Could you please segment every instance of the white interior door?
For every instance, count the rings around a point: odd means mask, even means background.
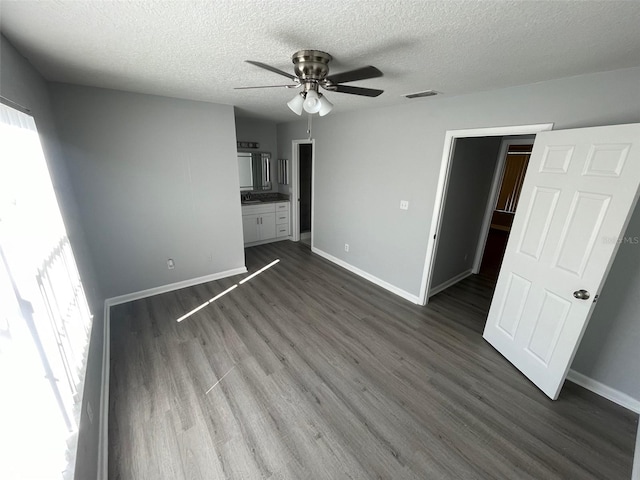
[[[637,200],[640,181],[640,124],[624,125],[544,132],[537,134],[528,169],[483,336],[491,344],[552,399],[557,398],[575,353]]]

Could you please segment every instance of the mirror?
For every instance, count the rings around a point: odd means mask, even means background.
[[[262,190],[271,190],[270,165],[270,153],[266,152],[237,152],[240,188],[241,191]]]

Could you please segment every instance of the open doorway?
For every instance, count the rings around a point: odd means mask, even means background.
[[[499,189],[502,173],[499,154],[503,139],[526,135],[531,143],[536,133],[551,130],[553,123],[517,126],[495,127],[450,131],[446,132],[440,173],[424,268],[420,294],[421,303],[425,305],[430,297],[472,274],[479,273],[494,204],[490,205]],[[462,162],[456,167],[455,155],[471,158],[486,158],[486,166],[473,162]],[[446,228],[444,223],[447,207],[449,207],[451,220]],[[453,192],[465,192],[463,197],[456,196]],[[461,184],[451,186],[452,179]],[[463,174],[456,175],[457,167]]]
[[[313,195],[314,145],[313,140],[294,140],[292,144],[293,153],[292,156],[292,185],[291,194],[292,216],[292,236],[294,241],[299,241],[309,246],[313,246]]]
[[[503,259],[516,210],[518,206],[523,183],[532,151],[535,136],[523,136],[519,137],[502,137],[492,188],[478,245],[473,273],[479,273],[492,280],[497,279]]]
[[[557,399],[570,367],[620,242],[598,241],[607,238],[618,239],[623,235],[636,202],[640,181],[640,163],[632,161],[638,150],[632,153],[631,146],[638,142],[638,123],[530,133],[537,134],[522,189],[520,203],[526,202],[513,219],[513,237],[509,240],[499,274],[490,291],[473,292],[463,300],[482,314],[483,337],[552,400]],[[458,141],[466,137],[458,132],[447,132],[449,147],[444,156],[436,205],[432,256],[428,257],[434,266],[439,243],[445,242],[444,222],[455,166],[454,156]],[[511,192],[503,194],[503,206],[492,212],[493,219],[513,204],[514,191],[519,191],[518,178],[526,174],[515,172]],[[517,158],[529,153],[524,145],[520,150],[514,147],[511,154]],[[467,291],[476,289],[475,276],[465,282]],[[433,279],[433,268],[427,268],[426,288]],[[479,304],[478,299],[487,303],[486,308]]]
[[[299,195],[300,217],[300,241],[310,246],[311,244],[311,223],[312,201],[312,144],[299,144]]]
[[[436,295],[472,274],[479,274],[485,277],[489,284],[496,281],[515,214],[526,169],[535,137],[531,135],[521,136],[497,136],[457,138],[454,144],[449,177],[441,222],[440,237],[435,253],[431,287],[429,297]]]

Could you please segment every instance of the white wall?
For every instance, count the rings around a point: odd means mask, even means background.
[[[56,195],[64,221],[93,317],[93,322],[84,383],[75,472],[75,478],[80,479],[96,478],[98,455],[98,441],[99,435],[98,416],[100,401],[103,339],[103,312],[104,296],[97,279],[89,249],[87,245],[74,190],[71,184],[65,157],[61,153],[50,104],[50,100],[46,82],[27,60],[17,52],[4,36],[0,36],[0,95],[5,97],[29,109],[35,120]],[[93,422],[89,420],[86,411],[89,402],[95,415]]]
[[[579,76],[457,97],[435,97],[410,101],[401,106],[340,113],[340,101],[336,96],[334,111],[325,118],[314,119],[313,136],[316,140],[315,201],[315,243],[318,248],[413,295],[418,295],[420,286],[446,130],[554,122],[557,129],[640,122],[640,67],[609,72]],[[602,345],[603,349],[618,348],[617,359],[610,367],[599,369],[603,376],[595,379],[630,395],[637,395],[637,381],[640,362],[640,349],[621,345],[610,346]],[[610,320],[605,329],[631,335],[640,332],[637,303],[628,298],[620,316]],[[305,138],[306,121],[297,121],[278,125],[278,144],[281,155],[288,157],[292,139]],[[637,270],[611,273],[629,279],[637,292],[640,284]],[[591,358],[609,359],[612,355],[591,349],[584,351],[579,354]],[[590,326],[585,336],[585,345],[591,345],[587,338],[596,334],[598,327]],[[398,204],[401,199],[410,200],[409,211],[401,211]],[[613,378],[604,371],[623,370],[622,378]],[[595,316],[593,324],[599,323],[604,316]],[[350,243],[350,252],[344,252],[344,243]],[[375,105],[375,99],[362,99],[371,105]],[[587,368],[579,363],[575,368]]]
[[[464,273],[472,270],[474,263],[496,166],[502,137],[479,137],[457,139],[454,146],[454,155],[452,160],[445,206],[440,231],[440,235],[432,277],[432,289],[437,287]]]
[[[271,153],[271,189],[267,191],[278,191],[277,176],[277,127],[275,122],[264,120],[254,119],[242,117],[235,117],[236,135],[238,141],[258,142],[260,146],[256,151]]]
[[[221,105],[79,86],[51,84],[53,107],[60,137],[80,206],[80,213],[104,294],[108,298],[244,267],[244,257],[233,107]],[[175,270],[167,269],[167,258],[175,259]]]

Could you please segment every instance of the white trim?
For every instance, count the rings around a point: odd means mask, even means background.
[[[534,134],[552,129],[553,123],[512,126],[493,127],[446,131],[438,183],[436,193],[430,231],[428,238],[419,298],[419,304],[426,305],[430,286],[438,238],[439,228],[442,218],[451,165],[451,161],[455,139],[469,137],[500,136],[521,135]]]
[[[358,268],[342,260],[312,246],[311,248],[312,252],[326,259],[375,284],[409,301],[415,304],[419,304],[419,299],[417,296],[405,291]]]
[[[605,398],[636,413],[640,414],[640,401],[624,393],[603,384],[583,374],[571,369],[568,373],[567,380],[577,384]],[[632,471],[631,480],[640,480],[640,423],[639,423],[636,436],[635,449]]]
[[[467,270],[449,279],[435,287],[433,287],[429,293],[429,297],[437,294],[473,274],[472,270]]]
[[[605,398],[636,413],[640,414],[640,401],[622,392],[606,385],[572,369],[568,371],[567,380],[577,384]]]
[[[299,146],[302,144],[310,144],[312,147],[311,157],[312,167],[311,220],[311,245],[313,246],[314,223],[315,215],[315,154],[316,152],[315,139],[304,139],[300,140],[292,140],[291,185],[291,223],[292,227],[291,238],[294,241],[300,241],[299,192]]]
[[[105,305],[112,306],[161,294],[184,288],[189,287],[239,274],[246,273],[247,269],[245,266],[191,279],[186,280],[166,285],[156,287],[132,293],[110,298],[105,301]]]
[[[103,347],[102,358],[101,381],[100,403],[99,408],[98,445],[97,480],[108,480],[108,427],[109,405],[110,354],[110,308],[105,300],[103,322]]]
[[[631,480],[640,480],[640,423],[639,423],[636,437],[636,441],[634,459],[633,463]]]
[[[99,426],[98,453],[97,480],[108,480],[108,425],[109,403],[110,357],[110,310],[112,306],[192,286],[248,272],[245,266],[183,281],[106,299],[104,303],[104,318],[101,384]]]

